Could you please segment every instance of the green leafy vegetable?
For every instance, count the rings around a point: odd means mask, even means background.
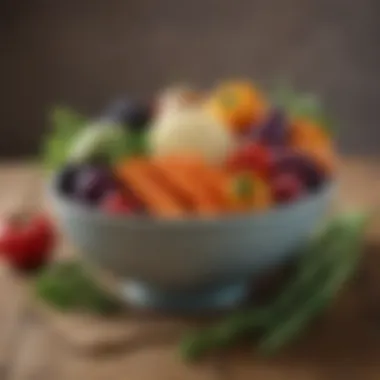
[[[76,261],[68,261],[54,264],[41,273],[37,278],[35,284],[36,293],[43,301],[54,307],[63,311],[76,310],[83,310],[98,314],[109,314],[117,312],[121,310],[121,303],[114,297],[106,292],[98,285],[80,262]]]
[[[64,164],[67,158],[68,150],[76,135],[86,126],[87,122],[86,118],[74,111],[64,107],[57,107],[52,110],[49,118],[49,122],[51,129],[45,137],[43,145],[43,162],[45,167],[49,170],[56,170]]]
[[[100,155],[112,163],[124,158],[137,155],[145,155],[147,150],[146,137],[145,132],[134,132],[121,125],[103,125],[99,124],[89,125],[89,121],[84,117],[73,111],[67,108],[60,107],[56,107],[52,112],[50,116],[51,129],[44,139],[43,148],[43,159],[44,165],[48,170],[53,171],[58,169],[68,161],[66,160],[79,158],[79,161],[90,159],[91,157]],[[81,144],[81,138],[84,145],[73,151],[75,144]]]

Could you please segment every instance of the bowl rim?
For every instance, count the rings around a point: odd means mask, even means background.
[[[210,215],[203,217],[191,216],[184,218],[156,218],[145,215],[139,215],[107,214],[98,208],[88,205],[72,199],[58,190],[56,185],[57,177],[55,176],[49,180],[48,191],[48,196],[55,204],[59,203],[72,210],[76,213],[84,214],[88,217],[110,224],[128,224],[150,226],[162,225],[175,226],[191,226],[228,224],[256,219],[261,219],[272,218],[277,215],[285,213],[293,209],[301,208],[306,204],[325,197],[329,198],[334,192],[337,184],[335,179],[331,179],[327,181],[315,191],[307,193],[298,200],[294,202],[283,204],[279,204],[269,209],[256,211],[249,213],[236,213],[214,216]]]

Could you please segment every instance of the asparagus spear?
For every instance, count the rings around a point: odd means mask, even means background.
[[[272,318],[268,319],[267,329],[273,328],[280,322],[288,312],[294,310],[305,298],[308,299],[313,288],[318,287],[326,273],[336,260],[335,256],[331,254],[331,247],[339,246],[342,236],[347,233],[347,226],[342,221],[344,216],[340,216],[331,221],[310,243],[305,252],[300,259],[299,264],[293,278],[275,300],[271,306],[271,314]]]
[[[317,314],[321,312],[326,306],[338,293],[354,271],[360,256],[360,241],[367,219],[367,215],[348,215],[340,219],[340,223],[345,227],[332,243],[326,248],[325,255],[328,255],[331,259],[330,267],[325,270],[323,281],[314,283],[307,298],[280,323],[275,327],[269,326],[269,331],[260,344],[260,350],[265,353],[272,354],[295,338]]]
[[[293,278],[285,287],[285,288],[275,300],[271,306],[271,317],[267,322],[268,325],[277,323],[277,321],[287,309],[291,309],[303,298],[308,295],[308,291],[314,282],[318,281],[319,276],[323,273],[330,264],[331,258],[326,249],[342,232],[342,225],[335,220],[333,220],[316,236],[310,242],[301,256]]]

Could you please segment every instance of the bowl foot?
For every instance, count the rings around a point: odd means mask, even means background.
[[[240,304],[246,297],[249,291],[249,284],[246,282],[238,282],[209,286],[204,288],[191,291],[182,291],[174,292],[159,290],[148,285],[137,282],[129,282],[122,285],[122,298],[130,305],[134,307],[176,312],[188,312],[211,311],[231,308]]]

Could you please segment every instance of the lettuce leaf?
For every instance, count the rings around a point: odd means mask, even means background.
[[[66,107],[55,107],[50,114],[49,122],[51,129],[45,136],[42,147],[42,159],[44,167],[49,171],[53,171],[58,169],[66,162],[68,150],[75,137],[87,124],[87,119],[78,113]]]
[[[50,119],[51,130],[47,133],[43,142],[42,151],[42,159],[44,167],[49,171],[54,171],[65,165],[69,157],[70,152],[75,140],[89,125],[90,120],[76,112],[66,107],[55,107],[50,114]],[[127,127],[114,125],[121,128],[122,133],[117,134],[117,138],[110,139],[99,145],[101,152],[94,151],[94,154],[101,153],[111,164],[116,162],[121,159],[137,155],[145,155],[147,150],[146,143],[146,136],[145,132],[129,132]]]

